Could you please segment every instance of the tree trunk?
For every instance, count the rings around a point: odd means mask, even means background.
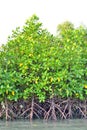
[[[8,120],[8,105],[7,98],[5,98],[5,112],[6,120]]]

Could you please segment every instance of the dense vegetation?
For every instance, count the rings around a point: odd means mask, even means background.
[[[34,118],[39,117],[37,118],[51,119],[58,120],[56,119],[76,118],[87,117],[87,59],[87,28],[83,26],[80,26],[76,29],[73,24],[67,21],[57,26],[57,34],[58,35],[54,36],[42,27],[42,23],[39,22],[39,18],[34,14],[30,19],[28,19],[22,29],[18,27],[12,34],[8,39],[7,44],[0,47],[0,104],[1,102],[0,109],[0,117],[3,118],[6,116],[6,121],[7,119],[22,118],[28,118],[31,120],[34,116]]]

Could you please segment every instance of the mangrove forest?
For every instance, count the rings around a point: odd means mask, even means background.
[[[56,35],[51,34],[48,30],[43,28],[43,24],[39,20],[39,19],[36,15],[32,15],[29,19],[28,18],[22,28],[18,27],[12,31],[12,35],[9,36],[6,44],[1,45],[0,50],[0,119],[12,120],[19,119],[27,119],[31,120],[36,119],[53,120],[64,119],[87,118],[87,28],[81,24],[79,27],[75,27],[71,22],[67,21],[58,25]]]

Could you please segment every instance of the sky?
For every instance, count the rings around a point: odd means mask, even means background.
[[[74,25],[78,26],[82,24],[86,26],[87,26],[87,0],[0,0],[0,45],[5,44],[9,35],[11,35],[12,30],[16,30],[14,29],[19,26],[22,27],[27,19],[33,15],[34,14],[36,14],[39,18],[42,23],[43,23],[43,27],[48,29],[51,33],[55,35],[56,33],[57,25],[63,22],[68,20],[69,21],[73,23]]]

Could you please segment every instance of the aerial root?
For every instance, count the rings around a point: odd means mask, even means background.
[[[47,111],[44,117],[44,119],[49,120],[47,119],[57,120],[57,109],[65,120],[66,118],[59,105],[55,103],[54,99],[51,99],[50,103],[49,101],[50,105],[49,110]]]
[[[54,97],[50,99],[48,99],[43,103],[38,102],[38,100],[33,97],[31,98],[33,99],[25,101],[11,102],[12,101],[8,102],[8,101],[6,98],[3,107],[1,104],[0,111],[0,119],[6,118],[6,120],[21,119],[21,118],[24,119],[29,119],[30,121],[35,118],[49,120],[49,119],[57,121],[55,120],[60,119],[65,119],[82,118],[87,118],[87,101],[85,100],[86,101],[82,101],[75,99],[69,99],[71,98],[66,99],[62,99],[54,98]]]

